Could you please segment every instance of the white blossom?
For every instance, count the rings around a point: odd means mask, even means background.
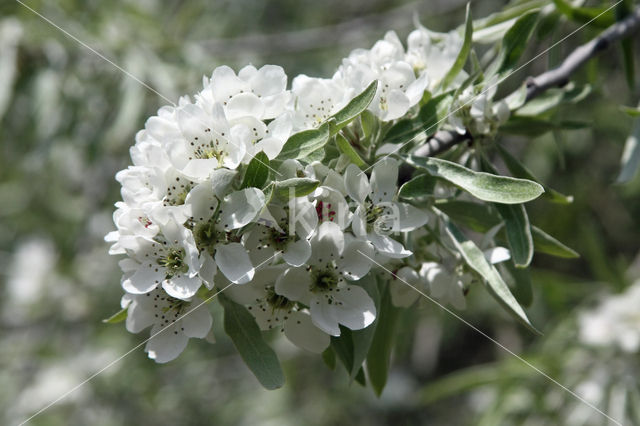
[[[185,349],[189,338],[205,338],[211,329],[212,318],[202,300],[196,297],[188,300],[177,299],[172,297],[159,288],[145,294],[131,295],[127,294],[123,297],[122,306],[127,309],[126,327],[129,332],[138,333],[151,325],[150,338],[145,347],[149,357],[159,363],[165,363],[174,359]]]
[[[356,285],[348,284],[347,281],[359,280],[369,272],[371,265],[369,258],[373,255],[373,249],[368,242],[348,239],[338,225],[332,222],[322,222],[311,241],[312,255],[306,266],[286,269],[276,282],[275,291],[290,300],[296,301],[310,307],[312,322],[327,334],[335,336],[340,335],[339,323],[353,330],[365,328],[375,320],[376,310],[373,301],[364,289]]]

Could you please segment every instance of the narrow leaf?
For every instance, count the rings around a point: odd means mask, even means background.
[[[550,201],[562,204],[568,204],[573,202],[573,196],[567,196],[557,191],[556,191],[541,183],[537,177],[535,177],[531,171],[517,159],[513,156],[504,148],[500,145],[496,144],[498,152],[509,170],[515,177],[531,180],[540,183],[543,187],[545,191],[542,196]]]
[[[409,120],[401,120],[389,129],[384,138],[384,143],[403,144],[415,139],[420,134],[426,138],[432,135],[438,130],[438,124],[446,117],[453,99],[453,91],[449,91],[428,100],[422,107],[416,118]]]
[[[615,13],[607,7],[586,7],[574,6],[564,0],[553,0],[557,10],[575,23],[584,24],[588,23],[597,27],[605,28],[610,26],[615,23]]]
[[[126,321],[128,308],[124,308],[107,318],[102,320],[103,323],[115,324],[124,321],[125,319]]]
[[[451,240],[467,264],[481,276],[489,292],[504,308],[518,319],[528,328],[536,333],[539,333],[532,325],[523,309],[518,303],[502,278],[494,266],[487,261],[483,253],[474,242],[468,239],[456,226],[452,224],[444,214],[439,212],[444,221],[446,226],[446,231]]]
[[[317,129],[306,130],[292,135],[286,142],[277,158],[278,160],[295,159],[303,158],[308,156],[313,152],[325,146],[329,139],[329,124],[325,123]]]
[[[640,107],[635,108],[623,105],[619,107],[621,111],[628,115],[629,117],[636,118],[640,117]]]
[[[533,292],[530,274],[530,270],[525,268],[517,268],[512,260],[501,263],[500,266],[505,268],[507,272],[511,277],[513,285],[513,293],[515,298],[522,306],[529,307],[533,300]]]
[[[344,366],[350,376],[351,372],[354,368],[354,361],[352,331],[346,327],[340,326],[340,336],[332,336],[330,346]]]
[[[374,79],[364,91],[352,99],[346,106],[332,116],[335,120],[331,126],[331,135],[335,134],[342,128],[359,115],[367,108],[375,96],[377,89],[378,81]]]
[[[534,249],[529,220],[527,215],[526,210],[522,204],[517,205],[495,204],[497,210],[504,220],[507,239],[511,253],[511,255],[516,267],[523,268],[528,266],[532,260]]]
[[[412,178],[412,179],[402,185],[399,191],[399,196],[406,199],[414,199],[433,195],[435,186],[438,178],[428,174],[422,174]]]
[[[471,14],[470,3],[467,3],[465,22],[464,40],[460,51],[453,65],[444,77],[442,83],[442,88],[448,87],[454,80],[463,68],[466,62],[472,45],[473,25]]]
[[[563,258],[577,258],[581,256],[574,250],[565,245],[539,228],[532,225],[531,229],[534,246],[535,251]]]
[[[355,164],[359,167],[365,166],[365,163],[353,147],[342,134],[336,134],[336,143],[340,151],[348,157],[351,162]]]
[[[254,156],[249,163],[240,189],[251,187],[262,188],[267,181],[269,176],[269,159],[265,153],[261,151]]]
[[[621,160],[621,171],[617,179],[618,184],[630,181],[634,176],[640,164],[640,118],[634,121],[632,131],[625,143]]]
[[[375,322],[362,330],[355,330],[351,332],[353,347],[353,363],[350,375],[351,380],[355,379],[359,372],[362,371],[361,367],[369,352],[374,336],[377,322]],[[380,302],[380,295],[376,283],[376,279],[372,275],[368,275],[358,282],[367,292],[374,302],[378,311]]]
[[[265,388],[270,390],[282,387],[285,380],[278,358],[272,348],[264,341],[260,330],[251,314],[242,306],[232,301],[223,295],[219,295],[219,299],[224,309],[224,330],[233,342],[243,360],[259,381]]]
[[[322,358],[325,363],[330,370],[334,371],[336,366],[336,356],[334,351],[330,345],[326,350],[322,352]]]
[[[521,16],[510,29],[506,32],[500,53],[497,72],[501,74],[510,72],[515,68],[531,37],[538,20],[539,12],[535,11],[531,11]]]
[[[391,305],[391,297],[387,287],[385,287],[381,299],[380,307],[376,321],[377,325],[368,355],[366,365],[369,381],[376,395],[380,396],[386,384],[389,370],[391,354],[396,333],[396,327],[398,316],[401,310]]]
[[[307,195],[315,190],[319,185],[321,183],[317,180],[309,178],[291,178],[285,180],[276,182],[276,190],[277,194],[286,199],[289,199],[292,194],[295,197],[299,197]]]
[[[553,122],[543,118],[515,115],[510,117],[508,121],[503,125],[499,129],[505,133],[533,137],[540,136],[550,131],[565,130],[577,130],[587,128],[589,127],[589,123],[570,120],[565,120],[557,122]]]
[[[450,200],[452,201],[441,202],[436,204],[437,208],[442,211],[455,222],[463,225],[476,232],[484,233],[499,224],[501,220],[498,214],[492,209],[491,205],[459,200]]]
[[[542,194],[544,190],[542,186],[535,182],[528,180],[502,176],[481,172],[476,172],[456,163],[440,159],[409,156],[407,161],[416,167],[424,169],[435,176],[441,177],[465,190],[474,196],[485,201],[508,204],[518,204],[533,200]]]

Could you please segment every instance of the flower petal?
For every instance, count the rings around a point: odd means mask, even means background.
[[[199,299],[194,299],[194,302],[190,304],[184,316],[176,323],[182,328],[185,335],[192,338],[205,338],[212,326],[212,317],[207,308],[206,303]]]
[[[225,276],[230,281],[236,284],[244,284],[252,280],[255,274],[255,270],[251,262],[245,247],[239,243],[230,243],[228,244],[217,244],[215,247],[215,260],[218,267]]]
[[[313,323],[310,315],[302,312],[292,312],[284,324],[284,332],[286,336],[292,343],[301,348],[314,353],[321,353],[330,345],[330,336],[319,329]]]
[[[210,183],[206,182],[197,185],[190,191],[185,200],[185,206],[187,206],[188,214],[197,221],[204,221],[209,219],[214,212],[218,204],[218,202],[213,193]]]
[[[190,277],[184,274],[180,274],[169,279],[165,279],[162,283],[162,288],[171,296],[180,299],[187,299],[194,296],[201,285],[202,281],[198,276]]]
[[[377,162],[372,171],[371,176],[370,183],[372,191],[372,201],[376,204],[385,201],[391,201],[395,195],[397,190],[398,170],[398,164],[396,160],[389,157],[385,157]]]
[[[151,337],[145,346],[145,350],[150,358],[154,360],[158,363],[166,363],[176,358],[186,347],[189,338],[183,333],[179,331],[179,327],[175,324],[173,324],[167,328],[162,328],[156,324],[151,330]]]
[[[344,234],[338,225],[332,222],[323,222],[318,228],[317,232],[314,236],[311,241],[313,256],[310,260],[310,263],[317,265],[324,265],[333,260],[338,260],[339,256],[344,250],[345,243],[344,238]]]
[[[350,164],[347,168],[344,175],[344,183],[346,191],[349,196],[360,204],[363,204],[366,198],[371,192],[369,181],[366,175],[359,167],[354,164]]]
[[[340,330],[338,321],[335,317],[332,307],[333,306],[326,303],[325,299],[314,295],[313,299],[311,300],[310,309],[311,317],[313,324],[317,326],[319,329],[332,336],[340,336]]]
[[[338,267],[346,278],[352,280],[358,280],[366,275],[370,271],[372,264],[371,260],[374,256],[373,246],[369,243],[365,241],[356,241],[349,243],[337,263]]]
[[[305,264],[311,255],[312,251],[311,248],[311,244],[305,239],[300,239],[292,243],[289,243],[283,253],[283,258],[289,265],[297,267]]]
[[[225,197],[220,214],[220,221],[217,225],[220,230],[228,231],[234,229],[240,228],[252,222],[260,212],[264,206],[265,201],[265,197],[262,191],[257,188],[247,188],[242,190],[234,192]]]
[[[510,251],[506,248],[498,246],[499,247],[494,247],[484,251],[484,255],[487,260],[492,264],[503,262],[511,258]]]
[[[229,120],[233,120],[245,116],[250,116],[258,118],[262,118],[264,111],[264,106],[259,98],[254,93],[239,93],[231,98],[227,103],[226,107],[226,115]]]
[[[275,289],[276,293],[284,296],[291,300],[307,304],[309,299],[309,290],[311,283],[311,279],[308,271],[303,267],[296,268],[289,268],[276,280]]]
[[[334,297],[338,303],[334,303],[330,305],[337,321],[341,324],[352,330],[357,330],[365,328],[374,322],[376,315],[376,310],[374,302],[365,290],[361,287],[353,285],[347,285],[339,292],[334,292]]]
[[[420,278],[417,272],[412,267],[403,267],[395,273],[396,277],[391,280],[389,287],[393,305],[399,307],[409,307],[417,300],[420,295],[413,287],[417,287]]]
[[[402,258],[410,256],[412,253],[411,251],[406,249],[402,244],[391,238],[385,235],[381,235],[374,233],[369,233],[367,237],[379,252],[384,255],[391,258]]]
[[[421,210],[409,204],[403,203],[395,203],[398,209],[399,217],[399,229],[396,231],[404,232],[413,230],[422,226],[426,224],[428,220],[428,215]]]

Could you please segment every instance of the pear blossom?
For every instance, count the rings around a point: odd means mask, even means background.
[[[370,180],[355,164],[350,164],[345,172],[344,181],[346,190],[351,199],[358,204],[352,220],[352,228],[356,236],[371,242],[379,253],[392,258],[401,258],[411,255],[411,251],[405,249],[403,245],[386,234],[393,232],[402,232],[412,230],[424,225],[428,221],[428,216],[410,204],[393,201],[397,193],[398,164],[394,159],[387,157],[378,162],[373,168]]]
[[[292,114],[287,110],[292,94],[286,89],[287,77],[281,66],[266,65],[258,69],[251,65],[247,65],[236,74],[230,67],[222,66],[215,69],[210,79],[204,78],[204,88],[196,97],[196,104],[208,111],[221,105],[230,127],[236,132],[245,136],[246,153],[243,160],[247,164],[259,151],[264,151],[270,159],[275,158],[292,132],[293,128]],[[263,120],[272,120],[268,124]]]
[[[357,49],[344,59],[339,70],[348,86],[355,89],[356,94],[361,92],[374,80],[378,80],[378,89],[369,109],[383,121],[394,120],[406,114],[409,109],[420,101],[429,82],[427,73],[422,73],[416,78],[413,67],[406,61],[404,48],[395,32],[388,32],[383,39],[375,43],[371,50]]]
[[[249,311],[254,317],[261,330],[280,328],[291,342],[301,348],[316,353],[320,353],[328,347],[330,342],[329,336],[314,325],[307,310],[302,308],[295,302],[282,295],[278,294],[275,289],[275,281],[285,269],[285,265],[268,266],[261,268],[255,279],[245,286],[234,286],[228,289],[228,295],[235,301],[246,306]]]
[[[281,252],[283,260],[291,266],[301,266],[307,261],[311,254],[311,246],[309,240],[318,223],[318,217],[315,206],[307,199],[303,197],[290,199],[288,204],[284,206],[274,205],[264,211],[261,219],[245,236],[244,245],[250,248],[250,256],[255,264],[259,264],[274,256],[276,252]]]
[[[264,206],[265,198],[261,190],[254,188],[247,188],[243,190],[231,192],[220,201],[211,182],[205,182],[194,188],[189,194],[185,203],[191,211],[190,222],[198,249],[201,254],[206,274],[202,274],[203,279],[211,286],[217,268],[231,281],[238,284],[244,284],[253,278],[255,271],[246,249],[242,243],[242,236],[236,231],[252,222],[258,215]]]
[[[431,31],[421,25],[420,27],[410,33],[407,39],[407,46],[406,61],[411,64],[415,72],[423,72],[429,77],[429,90],[434,90],[454,64],[462,47],[463,41],[459,34],[455,31],[448,33],[439,33]],[[462,70],[457,77],[457,81],[461,82],[466,78],[467,74]]]
[[[182,299],[187,299],[194,296],[202,283],[198,273],[202,265],[193,235],[190,230],[172,220],[160,227],[161,232],[152,239],[147,239],[140,237],[129,241],[131,245],[124,247],[132,255],[120,261],[120,266],[123,271],[122,286],[125,291],[134,294],[142,294],[147,293],[160,286],[172,297]]]
[[[441,83],[463,43],[457,33],[439,34],[420,27],[409,36],[407,50],[393,31],[368,49],[355,49],[341,64],[331,78],[294,77],[288,90],[288,77],[280,66],[266,65],[258,69],[250,64],[237,72],[226,66],[216,68],[198,93],[178,99],[177,105],[161,107],[136,135],[130,153],[132,164],[117,174],[122,200],[116,203],[113,219],[116,229],[105,236],[111,254],[125,255],[119,264],[122,270],[123,306],[127,312],[127,330],[136,333],[150,326],[152,335],[145,349],[156,362],[169,362],[181,353],[190,337],[206,338],[211,328],[211,315],[201,298],[217,289],[249,311],[261,330],[279,329],[295,346],[320,354],[343,327],[356,331],[370,326],[378,315],[368,274],[381,274],[380,270],[371,271],[373,262],[393,272],[388,278],[392,304],[409,308],[420,296],[411,286],[428,289],[435,298],[461,309],[465,307],[465,292],[473,278],[448,243],[437,239],[443,232],[418,231],[428,222],[427,199],[419,207],[398,200],[399,161],[388,157],[374,159],[385,151],[384,134],[402,117],[415,117],[426,90],[442,90]],[[505,102],[493,102],[494,89],[481,93],[488,81],[455,94],[452,108],[460,107],[445,125],[460,131],[490,136],[509,115]],[[324,139],[309,131],[298,140],[291,135],[322,126],[374,81],[378,86],[367,113],[338,128],[332,124],[330,138]],[[361,137],[360,159],[336,141],[335,132]],[[282,193],[280,182],[298,183],[313,180],[313,191]],[[485,250],[488,261],[495,263],[509,259],[509,252],[500,246]],[[279,155],[288,139],[305,145],[304,153]],[[491,247],[498,227],[488,232],[481,247]],[[269,159],[261,168],[251,161],[261,152]],[[358,166],[364,163],[372,164],[370,177]],[[454,85],[467,76],[461,71]]]
[[[421,278],[416,270],[409,266],[402,266],[392,272],[389,289],[393,305],[399,307],[408,307],[414,304],[417,299],[419,298],[420,294],[416,289],[420,289],[422,282]]]
[[[292,83],[292,93],[294,97],[295,107],[294,123],[296,129],[303,130],[317,127],[347,104],[350,99],[356,94],[345,85],[341,78],[341,74],[337,73],[330,79],[313,78],[305,75],[300,75],[295,78]]]
[[[469,286],[473,280],[473,276],[461,265],[451,266],[446,263],[428,262],[424,262],[421,266],[419,274],[428,287],[431,295],[445,304],[449,304],[457,309],[465,309],[466,305],[465,295],[468,290]],[[487,261],[492,264],[497,264],[506,261],[510,259],[510,253],[508,249],[499,246],[484,250],[483,253]],[[497,227],[496,230],[490,232],[497,232]]]
[[[312,256],[304,267],[291,267],[285,270],[276,281],[275,288],[276,293],[294,301],[299,302],[309,307],[312,321],[316,326],[329,335],[336,336],[340,335],[339,323],[353,330],[365,328],[375,320],[376,309],[372,299],[362,287],[346,282],[359,280],[369,272],[371,265],[369,257],[373,256],[373,248],[369,243],[348,238],[335,222],[322,222],[311,240]]]
[[[150,338],[145,347],[149,357],[159,363],[166,363],[176,358],[185,348],[189,338],[206,338],[212,326],[212,318],[204,302],[196,296],[187,300],[174,298],[161,289],[156,289],[144,294],[125,294],[122,300],[122,307],[127,309],[126,329],[132,333],[138,333],[151,325]]]
[[[637,310],[640,302],[640,281],[636,281],[621,294],[608,296],[594,308],[581,312],[578,319],[580,340],[587,345],[598,346],[605,346],[614,345],[622,351],[629,353],[637,353],[640,349],[640,315]]]
[[[467,87],[454,102],[451,108],[452,113],[448,117],[448,121],[458,133],[463,134],[468,131],[475,135],[491,135],[501,125],[507,121],[510,115],[510,110],[505,100],[501,100],[497,102],[492,101],[497,89],[497,85],[494,78],[483,85],[481,85]]]

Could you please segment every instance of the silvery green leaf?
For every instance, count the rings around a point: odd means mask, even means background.
[[[440,177],[458,186],[477,198],[486,201],[508,204],[518,204],[533,200],[542,194],[544,190],[542,186],[535,182],[528,180],[496,175],[483,172],[476,172],[456,163],[445,160],[430,157],[426,158],[409,156],[407,161],[414,166],[425,170],[435,176]]]

